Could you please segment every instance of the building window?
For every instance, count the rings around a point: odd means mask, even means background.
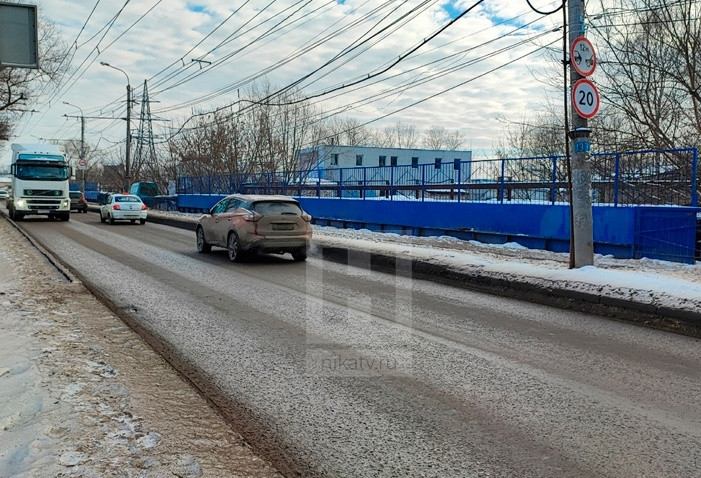
[[[386,156],[379,156],[378,166],[385,166],[386,164]]]
[[[414,168],[418,168],[419,157],[412,157],[411,160],[411,166]]]
[[[441,168],[441,164],[442,158],[435,158],[434,168],[436,169],[440,169]]]
[[[338,165],[339,155],[340,154],[332,154],[331,157],[331,165]]]
[[[460,170],[460,166],[461,160],[460,158],[455,158],[454,161],[454,170]]]
[[[391,156],[390,158],[391,162],[391,166],[397,166],[398,162],[398,157],[396,156]]]
[[[363,164],[363,155],[356,155],[356,166],[362,166]]]

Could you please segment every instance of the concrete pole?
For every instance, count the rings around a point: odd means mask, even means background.
[[[79,158],[83,161],[85,160],[85,118],[81,113],[81,145]],[[81,191],[85,194],[86,182],[86,170],[85,167],[82,171],[82,180]]]
[[[128,193],[129,189],[131,180],[131,134],[130,130],[131,112],[131,88],[129,83],[127,83],[127,102],[126,125],[126,153],[125,170],[124,191]]]
[[[572,107],[572,129],[569,135],[572,139],[570,149],[572,161],[572,206],[573,229],[574,267],[577,268],[593,264],[593,219],[591,189],[591,164],[588,144],[590,133],[587,120],[579,116]],[[585,8],[584,0],[569,0],[569,22],[570,26],[569,39],[570,46],[578,36],[584,36],[585,30],[584,18]],[[583,77],[575,70],[570,57],[570,89],[572,90],[576,82]]]

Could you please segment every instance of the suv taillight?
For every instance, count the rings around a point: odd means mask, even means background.
[[[242,217],[245,220],[251,222],[256,222],[262,218],[263,216],[259,213],[254,211]]]

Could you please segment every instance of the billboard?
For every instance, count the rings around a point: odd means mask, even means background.
[[[6,67],[19,68],[38,68],[37,5],[27,5],[4,2],[0,2],[0,70]]]

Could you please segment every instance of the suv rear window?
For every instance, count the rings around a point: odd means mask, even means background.
[[[293,202],[273,201],[261,201],[253,204],[254,211],[264,215],[294,215],[301,216],[302,212],[298,204]]]
[[[82,193],[78,192],[69,192],[69,197],[72,198],[80,198],[82,197]]]

